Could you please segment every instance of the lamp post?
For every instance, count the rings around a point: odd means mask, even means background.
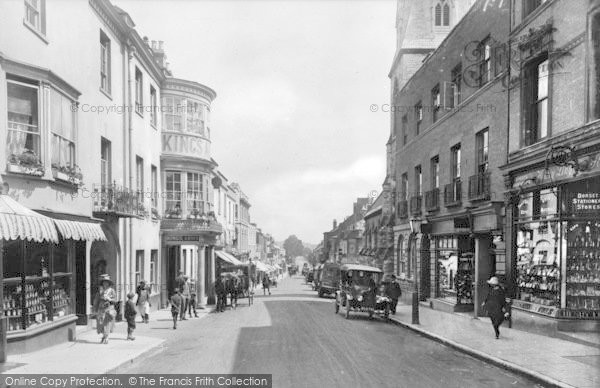
[[[419,301],[418,297],[419,287],[418,283],[419,275],[417,269],[417,264],[416,259],[414,263],[415,267],[414,270],[415,275],[413,284],[414,286],[412,296],[412,324],[420,324],[419,319]],[[412,219],[410,220],[411,236],[408,241],[409,247],[409,260],[412,260],[413,257],[416,257],[416,252],[413,251],[417,248],[415,243],[413,250],[413,246],[412,242],[416,235],[415,226],[416,220]]]

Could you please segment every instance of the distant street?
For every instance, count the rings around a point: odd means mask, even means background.
[[[279,288],[272,288],[272,296],[262,296],[262,290],[257,290],[255,304],[248,308],[247,299],[241,299],[241,304],[236,311],[228,310],[224,313],[214,313],[201,320],[192,319],[181,323],[177,330],[173,330],[169,321],[154,322],[147,326],[139,324],[138,335],[164,329],[167,339],[166,345],[162,350],[117,371],[123,373],[262,373],[273,374],[274,387],[482,387],[533,387],[534,382],[460,353],[381,319],[369,320],[366,314],[356,314],[349,320],[334,314],[333,299],[319,299],[301,277],[281,281]]]

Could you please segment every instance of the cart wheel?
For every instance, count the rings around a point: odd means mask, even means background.
[[[339,310],[339,305],[337,299],[336,300],[334,303],[335,303],[335,314],[338,314]]]
[[[350,307],[348,302],[346,305],[346,307],[345,318],[348,319],[350,318]]]

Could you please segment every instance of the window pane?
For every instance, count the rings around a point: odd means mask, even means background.
[[[538,101],[548,96],[548,60],[545,61],[538,65]]]
[[[537,125],[538,129],[538,135],[539,139],[545,138],[547,136],[548,126],[548,99],[544,99],[538,103],[538,121]]]

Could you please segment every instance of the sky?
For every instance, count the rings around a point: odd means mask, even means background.
[[[341,221],[352,212],[352,205],[356,198],[368,196],[381,189],[385,173],[385,145],[390,132],[389,113],[382,111],[382,105],[389,103],[390,83],[388,76],[395,49],[395,0],[246,0],[192,1],[112,0],[132,17],[141,36],[164,41],[164,48],[174,76],[199,82],[216,90],[217,96],[211,107],[212,156],[230,182],[238,182],[251,201],[251,221],[280,241],[293,234],[305,242],[316,244],[322,240],[323,232],[331,230],[333,219]],[[370,111],[373,104],[379,108],[377,112]]]

